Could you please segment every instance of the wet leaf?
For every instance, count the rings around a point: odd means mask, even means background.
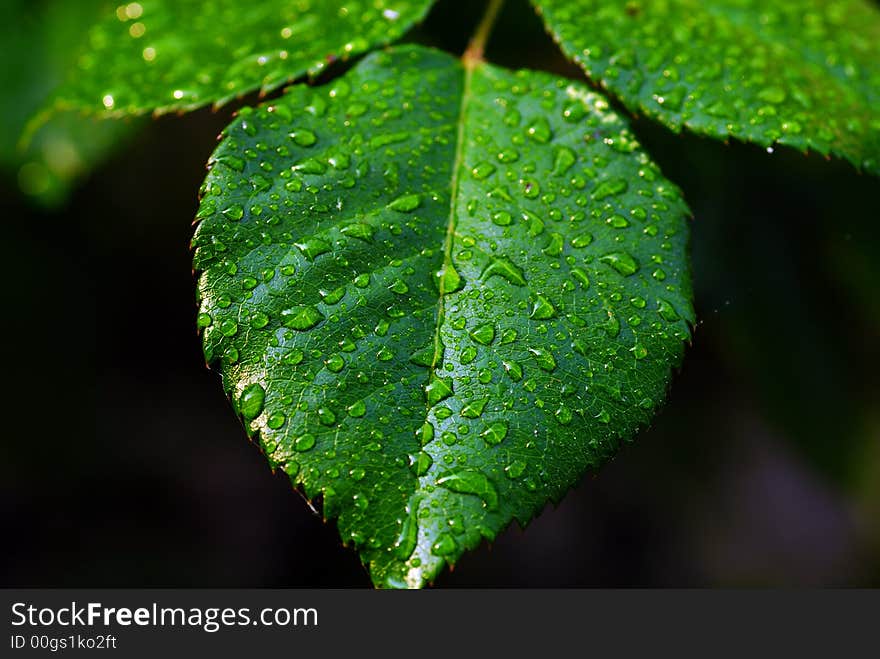
[[[426,13],[433,0],[267,0],[255,3],[244,3],[233,0],[143,0],[117,5],[107,5],[103,15],[90,30],[76,68],[56,96],[55,107],[116,115],[189,110],[209,104],[220,104],[255,90],[270,91],[304,74],[315,76],[332,63],[397,39]]]
[[[874,3],[863,0],[824,2],[816,0],[783,0],[775,3],[756,0],[672,0],[661,2],[614,0],[533,0],[548,28],[565,53],[579,63],[590,77],[617,95],[631,111],[657,119],[675,130],[686,129],[717,138],[733,137],[768,147],[777,143],[840,157],[873,174],[880,174],[880,11]]]
[[[665,394],[672,369],[679,364],[693,317],[686,251],[686,207],[674,185],[665,180],[603,97],[580,84],[542,73],[510,71],[481,63],[468,68],[446,54],[419,47],[405,47],[371,55],[340,79],[321,87],[293,86],[281,100],[243,113],[229,126],[210,162],[193,243],[206,360],[222,373],[225,390],[269,458],[312,498],[321,497],[325,517],[336,517],[344,541],[357,547],[377,586],[420,587],[484,538],[491,539],[512,520],[527,521],[647,423]]]

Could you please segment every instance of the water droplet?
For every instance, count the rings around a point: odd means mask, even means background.
[[[239,220],[243,217],[244,211],[243,207],[235,203],[221,212],[229,219],[235,221]]]
[[[547,372],[553,371],[557,365],[552,353],[547,350],[535,348],[529,348],[528,350],[533,356],[539,368]]]
[[[401,560],[406,560],[414,551],[417,543],[418,535],[418,516],[419,502],[418,498],[414,496],[410,501],[408,505],[408,515],[403,521],[400,533],[395,543],[394,553],[397,558]]]
[[[328,305],[333,305],[339,302],[345,295],[346,290],[344,286],[341,286],[331,291],[319,290],[323,302]]]
[[[304,147],[312,147],[317,141],[317,137],[314,132],[304,128],[299,128],[288,134],[289,136],[297,145]]]
[[[434,436],[434,428],[432,424],[426,421],[416,432],[416,436],[422,446],[424,446],[433,440]]]
[[[315,436],[309,433],[302,434],[294,440],[293,446],[294,450],[301,452],[307,451],[314,447],[316,442]]]
[[[505,211],[499,211],[494,213],[493,212],[491,219],[493,223],[499,226],[507,226],[511,224],[513,220],[512,216],[509,212]]]
[[[527,224],[529,236],[534,237],[539,236],[544,230],[544,222],[536,215],[528,211],[523,211],[522,214],[523,219]]]
[[[311,237],[299,242],[293,244],[310,260],[314,260],[316,257],[328,252],[332,249],[330,244],[321,238],[315,237]]]
[[[340,229],[340,233],[344,235],[360,239],[369,242],[372,240],[374,234],[374,230],[372,226],[366,223],[356,222],[345,226]]]
[[[565,173],[574,165],[577,160],[577,158],[573,150],[564,146],[558,148],[555,155],[553,174],[560,175]]]
[[[757,95],[759,99],[765,102],[776,104],[782,103],[786,97],[786,93],[784,89],[772,86],[761,90]]]
[[[420,451],[417,455],[411,457],[411,467],[414,474],[418,477],[424,476],[429,470],[433,463],[433,459],[431,455],[424,451]]]
[[[429,345],[425,347],[415,351],[410,356],[410,361],[415,364],[425,367],[429,367],[433,366],[435,354],[437,350],[434,345]]]
[[[524,286],[526,282],[522,269],[515,265],[509,260],[505,258],[493,258],[482,272],[480,277],[484,281],[494,275],[500,276],[512,284],[520,286]]]
[[[540,194],[541,187],[539,183],[536,179],[528,178],[520,179],[520,185],[523,196],[529,199],[536,199]]]
[[[250,318],[250,323],[253,328],[258,329],[264,328],[269,322],[269,318],[267,314],[257,311],[252,314]]]
[[[530,122],[526,129],[526,133],[532,140],[543,144],[549,142],[552,136],[552,132],[548,121],[544,116],[540,116]]]
[[[289,328],[301,331],[309,330],[319,324],[325,318],[314,306],[306,305],[299,305],[282,311],[281,314],[283,325]]]
[[[478,180],[482,180],[488,177],[495,172],[496,168],[495,166],[488,162],[482,162],[475,165],[471,171],[473,178]]]
[[[564,238],[561,234],[553,232],[554,233],[550,233],[550,242],[541,250],[546,256],[556,257],[562,254],[564,242]]]
[[[391,133],[380,133],[373,136],[370,140],[370,145],[371,149],[377,149],[381,147],[406,141],[410,138],[410,134],[406,132],[395,132]]]
[[[304,352],[299,349],[294,349],[289,352],[282,358],[282,362],[287,365],[292,366],[296,365],[302,362],[304,358]]]
[[[271,429],[278,429],[282,427],[286,421],[286,416],[282,413],[276,412],[269,415],[266,422],[267,427]]]
[[[210,327],[213,321],[211,316],[207,313],[202,312],[198,314],[197,319],[197,328],[203,328]]]
[[[510,479],[516,479],[520,478],[525,471],[527,465],[525,461],[521,460],[515,460],[506,467],[505,466],[505,471],[507,475]]]
[[[638,360],[644,359],[648,353],[648,349],[644,346],[640,344],[637,344],[633,346],[632,350],[634,357]]]
[[[473,346],[467,346],[461,352],[459,360],[461,364],[468,364],[474,361],[477,355],[477,349]]]
[[[457,544],[451,533],[443,532],[438,537],[431,547],[431,553],[438,556],[447,556],[456,552],[457,548]]]
[[[327,171],[327,166],[320,161],[313,158],[308,158],[290,168],[294,171],[301,172],[304,174],[322,174]]]
[[[668,322],[673,322],[677,321],[681,318],[670,302],[661,298],[657,300],[658,308],[658,313],[662,318]]]
[[[425,388],[426,395],[428,404],[432,406],[447,398],[452,395],[453,391],[451,378],[442,378],[433,373],[430,382]]]
[[[628,182],[622,178],[612,178],[604,181],[595,187],[591,195],[594,200],[600,200],[610,196],[621,194],[628,189]]]
[[[610,266],[620,274],[624,276],[629,276],[638,271],[639,266],[636,260],[629,254],[625,252],[613,252],[603,256],[599,259]]]
[[[572,421],[573,415],[570,409],[564,406],[560,406],[554,414],[555,417],[558,422],[563,425],[568,425]]]
[[[411,212],[420,206],[421,202],[421,197],[417,194],[409,194],[396,198],[387,207],[398,212],[407,213]]]
[[[509,377],[515,382],[521,380],[523,373],[522,368],[518,363],[514,361],[509,360],[507,361],[503,361],[502,364]]]
[[[334,425],[336,421],[336,417],[334,412],[327,407],[320,407],[317,409],[317,413],[319,420],[323,425],[330,426]]]
[[[501,337],[501,344],[507,344],[511,343],[516,340],[518,335],[516,330],[512,328],[508,328],[503,331]]]
[[[437,485],[453,492],[478,496],[489,510],[496,510],[498,503],[498,495],[494,485],[485,475],[479,472],[470,470],[461,470],[444,475],[436,481]]]
[[[485,442],[491,446],[499,444],[506,438],[508,431],[508,426],[506,422],[502,421],[497,421],[488,425],[479,435]]]
[[[364,416],[366,412],[366,406],[363,400],[359,400],[347,407],[347,412],[351,417],[355,418],[359,418]]]
[[[557,311],[553,304],[545,297],[539,294],[535,294],[529,317],[533,319],[542,320],[550,319],[556,317]]]
[[[443,267],[435,273],[435,283],[438,289],[445,294],[453,293],[459,290],[463,285],[463,281],[458,273],[453,266],[451,262],[446,262]]]
[[[345,362],[342,356],[337,354],[333,354],[325,361],[325,365],[330,372],[336,373],[340,372],[345,366]]]
[[[463,406],[460,413],[464,418],[479,418],[482,414],[485,407],[488,401],[488,398],[483,398],[471,402]]]
[[[572,247],[577,248],[582,248],[587,246],[592,243],[593,239],[592,234],[588,233],[583,233],[576,236],[571,239],[571,243]]]
[[[620,323],[615,314],[609,312],[607,320],[602,323],[601,325],[608,335],[613,338],[619,335],[620,331]]]
[[[470,333],[470,337],[475,341],[483,345],[489,345],[494,339],[495,335],[495,331],[493,323],[485,323],[478,326],[472,331]]]
[[[229,319],[225,319],[219,323],[219,327],[220,331],[223,335],[227,337],[231,337],[238,333],[238,325],[233,321]]]
[[[401,279],[397,278],[388,288],[393,292],[397,294],[404,294],[408,292],[409,288],[407,284]]]
[[[585,288],[589,288],[590,284],[589,276],[585,270],[579,267],[575,267],[570,270],[571,277],[581,284]]]
[[[379,361],[389,361],[393,359],[394,353],[386,347],[383,347],[379,349],[376,356]]]
[[[265,391],[261,385],[257,383],[252,383],[243,389],[239,399],[239,411],[246,420],[250,420],[256,418],[262,411],[265,398]]]

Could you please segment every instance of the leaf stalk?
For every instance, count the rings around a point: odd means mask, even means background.
[[[505,0],[490,0],[486,10],[477,27],[465,51],[462,56],[462,60],[466,68],[471,69],[483,61],[483,57],[486,45],[501,8]]]

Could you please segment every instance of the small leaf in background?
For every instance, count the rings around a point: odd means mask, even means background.
[[[565,53],[583,67],[587,75],[615,94],[631,111],[655,118],[676,131],[684,127],[697,133],[722,138],[730,136],[767,147],[777,143],[840,157],[867,171],[880,174],[880,10],[867,0],[761,2],[757,0],[671,0],[664,2],[617,0],[533,0],[548,28]]]
[[[466,67],[449,55],[419,47],[405,47],[371,55],[344,76],[322,87],[296,86],[267,106],[241,111],[210,160],[193,245],[206,359],[221,371],[225,390],[267,457],[311,498],[321,498],[325,517],[336,517],[343,540],[357,547],[377,586],[420,587],[484,539],[491,539],[514,519],[525,523],[647,423],[665,394],[672,370],[679,364],[693,317],[687,258],[687,209],[676,187],[664,179],[604,98],[580,84],[543,73],[510,71],[481,63]]]
[[[335,60],[342,60],[398,38],[425,15],[433,0],[379,0],[375,2],[343,0],[267,0],[253,4],[229,0],[142,0],[108,7],[88,33],[88,43],[77,58],[77,68],[56,95],[56,107],[118,115],[191,110],[212,103],[217,105],[256,90],[267,92],[307,73],[314,77]]]
[[[19,189],[27,196],[41,205],[56,206],[65,201],[73,185],[133,131],[132,124],[127,122],[100,121],[70,112],[60,112],[44,119],[36,133],[23,140],[23,132],[29,118],[36,113],[70,68],[70,53],[78,49],[84,33],[97,16],[101,3],[97,1],[36,3],[19,0],[4,3],[0,10],[0,57],[14,65],[2,67],[0,79],[4,92],[0,99],[0,117],[5,128],[0,134],[0,165],[6,175],[16,180]]]

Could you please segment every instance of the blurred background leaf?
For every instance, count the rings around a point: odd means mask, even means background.
[[[5,128],[0,134],[0,165],[4,176],[13,180],[21,192],[36,203],[55,208],[63,203],[74,186],[113,149],[122,147],[139,122],[99,120],[68,112],[54,114],[45,121],[30,139],[23,140],[23,132],[28,122],[40,109],[55,87],[60,83],[75,60],[74,53],[80,48],[86,31],[106,3],[99,0],[78,0],[74,2],[43,2],[28,0],[5,0],[0,7],[0,56],[4,63],[0,76],[3,94],[0,98],[0,121]]]

